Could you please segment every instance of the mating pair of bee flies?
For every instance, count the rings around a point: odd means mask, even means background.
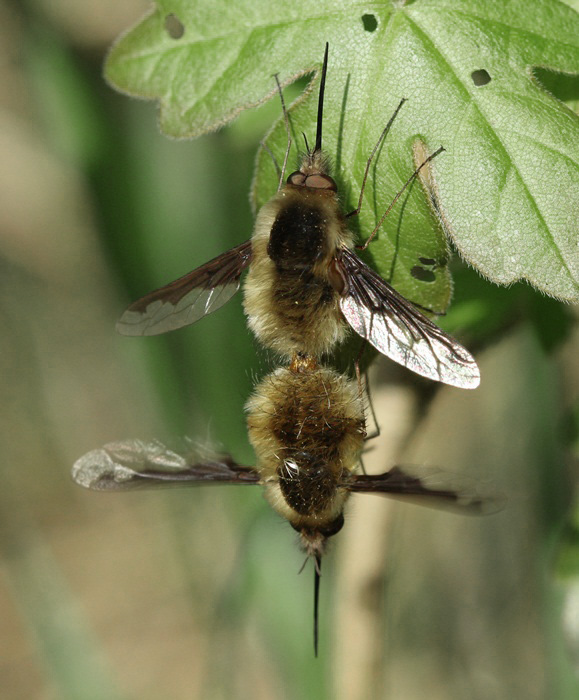
[[[291,143],[288,115],[279,88],[289,139],[277,194],[258,211],[253,237],[177,280],[131,304],[116,326],[125,335],[155,335],[193,323],[224,305],[239,290],[242,272],[249,270],[244,289],[244,306],[249,325],[260,342],[280,355],[286,362],[257,385],[246,406],[249,438],[257,456],[257,467],[240,466],[230,456],[209,458],[179,454],[156,442],[124,441],[88,453],[75,463],[72,474],[77,483],[90,489],[120,491],[144,487],[212,483],[263,485],[268,502],[299,532],[300,546],[315,562],[314,633],[316,653],[320,564],[328,539],[342,528],[344,506],[351,492],[425,498],[473,512],[484,510],[486,500],[474,491],[462,491],[428,478],[415,476],[397,466],[380,475],[356,474],[366,437],[364,400],[358,382],[320,364],[321,357],[331,351],[345,336],[348,326],[382,353],[420,375],[462,388],[475,388],[479,383],[479,370],[471,355],[398,293],[354,253],[354,234],[347,227],[348,218],[359,213],[371,161],[404,101],[389,120],[368,160],[357,209],[346,215],[341,211],[337,190],[322,151],[323,106],[328,57],[326,44],[319,91],[316,141],[312,150],[307,147],[298,170],[282,181]],[[367,241],[371,240],[399,196],[441,149],[422,162],[392,203]]]

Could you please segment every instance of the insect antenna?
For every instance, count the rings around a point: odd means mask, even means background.
[[[323,110],[324,95],[328,60],[329,45],[326,41],[325,49],[319,95],[318,104],[317,124],[316,141],[313,153],[320,151],[322,146],[322,132]]]
[[[319,594],[321,571],[321,556],[319,555],[315,555],[314,570],[314,651],[316,659],[318,655],[318,642],[319,636],[318,632],[319,628]]]

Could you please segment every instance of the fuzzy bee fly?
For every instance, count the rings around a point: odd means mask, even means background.
[[[359,213],[362,201],[363,187],[357,209],[346,216],[341,209],[335,180],[331,176],[322,149],[323,102],[329,50],[326,44],[320,84],[316,141],[312,150],[308,149],[297,171],[290,174],[275,196],[258,212],[253,237],[177,280],[147,295],[130,305],[117,323],[117,329],[124,335],[156,335],[191,324],[224,305],[239,290],[242,272],[248,269],[244,292],[244,306],[250,327],[260,342],[290,361],[297,354],[318,359],[332,350],[351,328],[380,352],[424,377],[462,388],[476,388],[480,381],[479,369],[470,353],[423,314],[359,258],[354,249],[354,237],[347,225],[348,217]],[[443,149],[439,149],[420,165],[394,200],[367,241],[371,240],[395,202],[425,164]],[[367,178],[372,158],[396,115],[397,110],[382,134],[367,164],[363,183]]]

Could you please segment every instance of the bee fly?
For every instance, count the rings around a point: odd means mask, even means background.
[[[249,267],[244,293],[244,305],[250,327],[260,342],[289,360],[297,355],[319,358],[344,338],[348,325],[383,354],[422,376],[462,388],[476,388],[480,380],[478,366],[467,350],[439,328],[368,266],[355,254],[353,233],[347,227],[348,217],[359,213],[372,158],[402,105],[402,101],[381,135],[367,163],[357,209],[346,215],[341,210],[336,186],[322,151],[323,103],[329,50],[326,43],[319,93],[316,141],[312,151],[307,147],[299,169],[290,174],[275,196],[258,212],[253,237],[166,286],[152,292],[130,305],[117,324],[118,331],[127,335],[156,335],[191,324],[225,304],[239,290],[241,274]],[[443,149],[439,149],[418,167],[381,218],[365,245],[373,238],[394,204],[423,167]],[[291,143],[288,126],[288,152]]]
[[[73,465],[73,479],[83,487],[102,491],[210,483],[263,485],[268,503],[297,530],[301,549],[314,560],[314,639],[316,654],[318,643],[318,609],[321,562],[329,538],[339,532],[344,522],[344,508],[351,493],[371,493],[445,503],[467,512],[484,512],[491,499],[430,477],[417,476],[398,466],[380,475],[356,474],[366,437],[364,402],[359,383],[318,363],[344,336],[348,325],[381,352],[423,376],[468,389],[479,384],[479,369],[470,354],[407,301],[355,255],[353,234],[346,226],[347,217],[359,213],[372,158],[399,110],[391,117],[367,163],[357,210],[345,216],[340,208],[336,187],[322,153],[323,100],[328,60],[327,43],[320,82],[316,141],[312,151],[307,147],[299,169],[290,175],[274,197],[258,212],[253,237],[176,281],[143,297],[128,308],[116,326],[126,335],[153,335],[191,324],[223,305],[239,289],[241,274],[249,267],[244,304],[250,327],[262,343],[284,357],[287,363],[258,383],[246,406],[248,433],[256,455],[256,466],[241,466],[231,456],[203,457],[175,452],[157,442],[123,441],[88,453]],[[367,240],[371,240],[399,196],[439,150],[424,161],[400,191]]]
[[[158,442],[146,443],[136,440],[113,443],[88,453],[75,462],[72,472],[74,480],[83,487],[99,491],[120,491],[151,487],[195,485],[209,483],[263,485],[268,503],[298,532],[300,547],[315,563],[314,610],[314,643],[316,655],[318,646],[318,609],[321,562],[329,538],[339,532],[344,523],[344,507],[351,493],[370,493],[418,499],[426,504],[446,504],[462,512],[481,513],[487,511],[493,499],[477,492],[470,484],[445,483],[437,475],[417,476],[398,466],[380,475],[356,474],[366,436],[364,407],[357,382],[331,369],[319,366],[313,360],[296,357],[289,366],[278,368],[259,383],[246,405],[248,434],[256,455],[256,467],[240,466],[229,456],[202,458],[175,452]]]

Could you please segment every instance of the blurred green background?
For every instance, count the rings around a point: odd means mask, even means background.
[[[248,238],[253,220],[248,194],[258,142],[280,111],[276,102],[244,115],[229,128],[194,142],[171,142],[157,132],[155,106],[114,93],[102,80],[102,63],[110,42],[149,6],[141,0],[33,0],[0,4],[0,263],[1,429],[0,452],[0,695],[4,700],[210,698],[387,698],[391,700],[475,698],[574,699],[579,691],[579,525],[574,502],[579,410],[576,313],[519,285],[499,290],[457,263],[455,303],[443,322],[477,352],[484,381],[475,393],[433,386],[379,361],[373,369],[373,401],[382,432],[364,459],[367,471],[383,471],[396,461],[432,465],[492,482],[510,496],[506,507],[495,516],[469,519],[367,496],[354,499],[344,528],[323,565],[320,659],[312,656],[312,573],[297,550],[291,529],[266,506],[259,489],[227,487],[116,495],[87,493],[70,482],[70,466],[84,452],[118,439],[192,436],[202,444],[222,445],[244,464],[253,460],[245,435],[243,407],[255,380],[269,370],[273,362],[258,351],[244,324],[240,297],[194,327],[157,338],[122,338],[114,333],[114,322],[128,302]],[[577,97],[577,84],[565,80],[566,96]]]

